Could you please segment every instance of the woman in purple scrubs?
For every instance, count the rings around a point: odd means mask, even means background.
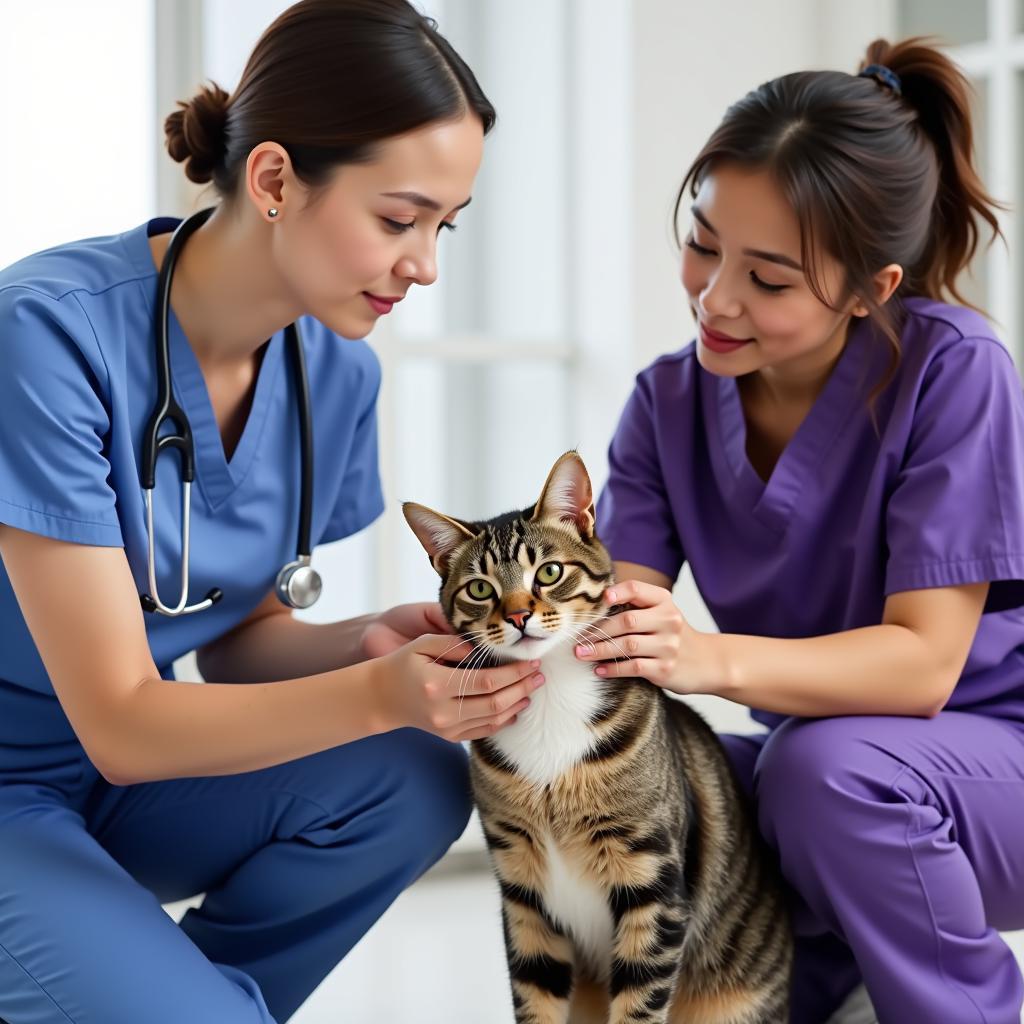
[[[807,71],[768,82],[736,103],[695,160],[678,195],[692,197],[692,225],[684,241],[681,278],[700,328],[695,342],[640,372],[610,448],[610,477],[598,507],[598,526],[618,565],[620,581],[606,596],[634,606],[607,623],[616,641],[578,652],[610,676],[642,675],[678,694],[713,693],[749,706],[768,734],[722,737],[792,888],[798,944],[792,1021],[819,1024],[862,978],[883,1024],[1009,1024],[1020,1020],[1023,987],[1016,961],[998,931],[1024,927],[1024,399],[1011,357],[979,313],[944,301],[973,254],[983,221],[995,229],[994,206],[973,168],[968,83],[946,56],[913,41],[871,44],[860,75]],[[682,618],[669,593],[685,559],[721,633],[700,634]],[[632,657],[615,663],[621,645]]]

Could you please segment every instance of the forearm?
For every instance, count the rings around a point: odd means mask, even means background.
[[[108,751],[108,763],[96,765],[110,781],[120,785],[171,778],[230,774],[261,769],[384,731],[370,662],[341,670],[272,682],[239,686],[213,682],[195,684],[151,678],[143,681],[106,714],[104,750]]]
[[[199,666],[204,678],[215,679],[225,683],[258,683],[304,676],[310,676],[356,664],[364,659],[360,644],[362,633],[375,616],[371,614],[347,620],[323,624],[305,623],[287,612],[265,616],[234,631],[205,648],[199,655]]]
[[[754,708],[786,715],[809,717],[862,714],[929,716],[937,714],[956,682],[957,666],[940,664],[923,639],[911,629],[898,625],[880,625],[806,639],[781,639],[733,634],[703,634],[715,648],[716,661],[721,667],[720,677],[711,685],[710,692]]]

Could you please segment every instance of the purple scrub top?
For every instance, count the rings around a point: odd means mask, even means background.
[[[900,591],[991,581],[990,595],[960,681],[946,707],[1024,719],[1024,397],[1012,359],[981,315],[933,300],[906,299],[899,371],[875,402],[875,424],[866,400],[888,364],[888,344],[869,320],[855,320],[842,354],[806,418],[783,451],[766,484],[751,467],[745,452],[746,425],[735,379],[709,373],[699,365],[693,343],[656,361],[639,374],[609,448],[609,477],[597,507],[597,530],[615,559],[647,565],[675,580],[685,560],[720,631],[783,638],[804,638],[880,624],[887,595]],[[753,709],[752,717],[772,728],[786,717]]]

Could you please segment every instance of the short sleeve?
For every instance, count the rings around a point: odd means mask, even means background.
[[[353,535],[372,523],[385,509],[379,472],[376,404],[381,380],[381,373],[378,361],[371,355],[363,364],[368,370],[363,378],[357,405],[359,411],[353,429],[337,501],[318,543],[325,544]]]
[[[886,509],[886,595],[901,591],[991,581],[986,611],[999,611],[1024,604],[1024,400],[1018,375],[1008,352],[993,338],[961,338],[938,355],[925,373],[913,418],[907,449]]]
[[[683,565],[684,556],[666,489],[658,449],[651,384],[647,374],[640,374],[634,390],[627,402],[609,448],[609,476],[600,496],[596,513],[596,531],[614,559],[641,564],[664,574],[674,581]]]
[[[0,291],[0,523],[57,539],[90,545],[119,546],[123,544],[106,447],[111,420],[103,396],[106,373],[89,320],[74,294],[57,300],[24,286],[11,286]]]

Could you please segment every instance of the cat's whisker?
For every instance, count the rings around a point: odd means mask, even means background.
[[[482,645],[474,647],[472,651],[458,662],[453,668],[452,674],[451,672],[446,683],[446,689],[450,684],[453,677],[458,670],[462,669],[468,671],[471,664],[474,660],[479,658],[482,652],[486,652],[486,647]]]
[[[610,634],[596,626],[592,626],[599,638],[609,643],[619,654],[622,658],[628,660],[631,656]],[[588,642],[592,639],[588,637]]]
[[[435,664],[442,660],[447,653],[456,648],[465,642],[469,642],[474,638],[484,638],[486,631],[478,630],[468,630],[460,633],[458,638],[454,644],[453,644],[433,660]]]
[[[470,665],[474,659],[478,657],[483,648],[477,646],[467,655],[454,665],[445,685],[446,690],[457,672],[461,669],[468,671],[470,670]]]
[[[631,656],[616,642],[615,638],[611,637],[608,633],[599,627],[593,622],[589,622],[582,625],[581,629],[593,629],[598,637],[610,643],[620,654],[625,660]],[[589,637],[581,637],[582,642],[587,643],[591,642],[593,638]]]
[[[465,696],[464,691],[460,690],[458,697],[459,706],[458,717],[458,721],[461,721],[461,714],[463,703]],[[487,652],[485,648],[479,648],[476,653],[480,654],[480,661],[483,662],[486,658]],[[468,686],[468,679],[465,681]]]
[[[579,643],[583,645],[588,645],[592,644],[594,639],[593,636],[586,634],[581,630],[577,630],[570,627],[570,631],[573,638],[574,643]]]

